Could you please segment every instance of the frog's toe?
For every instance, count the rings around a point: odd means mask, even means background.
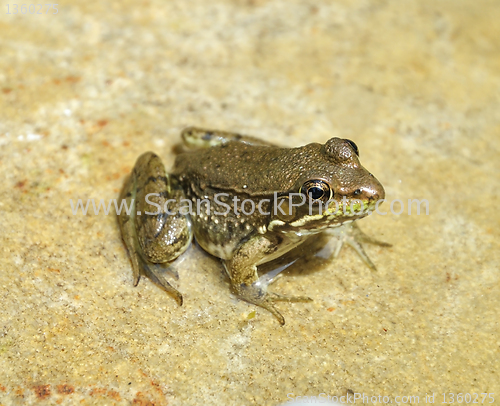
[[[372,271],[376,271],[377,270],[375,264],[374,264],[366,253],[362,245],[356,240],[346,239],[345,243],[354,249],[363,261]]]
[[[359,243],[366,243],[384,247],[392,247],[392,244],[376,239],[367,235],[357,226],[356,226],[354,227],[353,228],[354,232],[353,233],[353,238]]]
[[[135,287],[139,284],[141,277],[141,276],[143,273],[141,270],[143,266],[142,263],[135,263],[135,261],[132,261],[133,267],[132,265],[133,271],[133,286]]]
[[[145,274],[152,282],[156,284],[162,289],[168,293],[175,299],[179,306],[183,306],[183,297],[181,293],[170,284],[161,271],[159,266],[155,265],[151,266],[144,264],[144,270]]]
[[[143,273],[142,268],[143,270],[144,264],[142,260],[138,254],[134,252],[134,253],[130,255],[131,263],[132,261],[133,277],[133,285],[135,288],[138,284]]]
[[[261,303],[260,302],[259,306],[267,310],[273,314],[277,319],[281,326],[285,325],[285,319],[282,314],[278,311],[272,303],[268,301],[265,301]]]
[[[134,274],[133,279],[134,277],[133,281],[133,285],[134,287],[138,286],[139,282],[140,282],[141,276],[138,272],[137,274]]]
[[[391,244],[377,240],[367,235],[353,222],[353,223],[346,224],[341,227],[331,230],[330,234],[334,235],[338,240],[336,248],[333,254],[333,258],[337,257],[343,245],[345,244],[353,248],[364,262],[371,270],[376,271],[376,267],[366,253],[361,243],[367,243],[385,247],[393,246]]]
[[[313,300],[305,296],[287,296],[272,292],[267,292],[267,286],[262,286],[259,281],[249,286],[243,284],[238,286],[235,293],[242,299],[265,309],[272,313],[278,320],[281,325],[285,325],[285,320],[284,318],[274,305],[274,302],[282,301],[289,302],[309,302]]]
[[[313,299],[309,297],[305,296],[293,296],[283,295],[273,292],[268,292],[268,298],[267,300],[271,301],[298,302],[309,302],[313,301]]]
[[[309,302],[313,300],[309,297],[301,296],[287,296],[279,294],[272,292],[267,292],[264,297],[262,302],[256,304],[272,313],[277,319],[282,326],[285,325],[285,320],[281,313],[275,308],[274,303],[278,301],[295,302]]]
[[[269,298],[267,291],[267,285],[262,286],[258,281],[250,285],[247,285],[243,283],[238,285],[232,285],[233,292],[240,298],[250,303],[261,307],[267,310],[273,314],[278,320],[281,325],[285,325],[285,319],[281,314],[274,306],[272,302]]]

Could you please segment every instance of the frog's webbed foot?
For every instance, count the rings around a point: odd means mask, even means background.
[[[156,267],[148,267],[147,275],[149,279],[159,286],[162,289],[171,295],[175,299],[179,306],[183,306],[183,297],[181,293],[171,285],[161,273],[157,272]]]
[[[274,307],[274,302],[309,302],[313,300],[305,296],[289,296],[267,291],[267,285],[260,282],[260,280],[248,286],[244,284],[234,288],[234,290],[238,297],[248,302],[264,308],[273,314],[278,320],[281,325],[285,325],[285,320],[281,313]]]
[[[327,230],[328,234],[335,236],[338,240],[336,248],[332,256],[336,259],[343,245],[346,244],[353,248],[371,270],[376,271],[376,267],[364,250],[362,243],[366,243],[386,247],[392,246],[391,244],[377,240],[367,235],[359,228],[355,222],[351,222],[340,227]]]
[[[134,286],[137,286],[140,280],[141,275],[144,275],[163,290],[165,291],[175,299],[179,306],[183,306],[183,297],[181,293],[176,289],[172,286],[165,276],[165,271],[172,275],[175,279],[179,280],[179,276],[176,270],[169,267],[165,267],[160,264],[155,264],[145,261],[141,258],[139,258],[140,264],[140,272],[134,272]]]
[[[279,269],[273,276],[273,271],[259,277],[258,281],[253,284],[256,288],[260,288],[268,296],[267,300],[274,302],[278,301],[287,302],[309,302],[314,300],[306,296],[292,296],[284,295],[273,292],[267,290],[268,286],[274,283],[284,275],[277,272],[282,272],[283,269]],[[287,264],[285,268],[293,264],[296,261],[290,262],[292,263]]]
[[[268,286],[273,283],[282,276],[281,270],[274,272],[270,272],[261,276],[258,280],[250,285],[242,284],[233,288],[236,294],[242,299],[265,309],[272,313],[278,320],[281,325],[285,325],[285,319],[275,307],[273,302],[309,302],[313,300],[305,296],[291,296],[279,294],[274,292],[268,291]]]

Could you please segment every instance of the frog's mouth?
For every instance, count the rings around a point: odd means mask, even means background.
[[[303,214],[303,215],[288,222],[281,219],[275,219],[269,225],[269,230],[286,233],[291,232],[302,235],[315,234],[320,232],[328,228],[335,228],[359,219],[366,217],[376,209],[377,201],[373,200],[363,201],[355,199],[342,205],[342,204],[331,202],[328,207],[321,210],[316,206],[316,213],[313,206],[313,210]]]
[[[376,208],[378,200],[371,199],[365,200],[355,199],[350,200],[346,200],[341,203],[334,201],[331,202],[328,207],[323,213],[323,215],[329,218],[333,215],[336,217],[357,217],[361,218],[366,216],[372,213]]]

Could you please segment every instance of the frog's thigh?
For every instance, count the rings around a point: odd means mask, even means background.
[[[267,146],[272,146],[273,144],[254,137],[231,132],[217,130],[213,130],[194,127],[190,127],[183,130],[181,134],[185,145],[191,148],[206,148],[225,144],[231,141],[240,142],[252,145]]]
[[[230,260],[225,261],[225,265],[230,277],[232,286],[233,286],[237,292],[242,284],[249,286],[258,281],[257,264],[263,258],[276,248],[276,243],[272,249],[272,241],[265,237],[260,235],[257,235],[246,242],[239,248]]]
[[[185,197],[182,189],[175,178],[166,173],[159,157],[149,151],[138,159],[134,172],[137,178],[136,185],[137,211],[135,221],[137,238],[144,259],[153,263],[162,263],[173,261],[187,249],[192,239],[191,222],[188,214],[183,213],[180,209],[180,202]]]
[[[134,285],[138,284],[141,275],[145,275],[173,296],[180,306],[183,302],[182,295],[168,282],[159,266],[155,264],[174,260],[188,247],[192,238],[190,216],[181,214],[177,208],[184,195],[175,178],[167,174],[160,158],[151,151],[140,156],[137,161],[130,177],[127,181],[120,197],[126,201],[127,205],[131,209],[130,214],[122,213],[118,216],[124,242],[130,254],[134,275]],[[174,204],[170,207],[165,204],[169,198]]]

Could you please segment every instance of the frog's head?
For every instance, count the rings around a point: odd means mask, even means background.
[[[317,233],[326,228],[337,227],[347,222],[353,221],[366,216],[375,210],[378,201],[385,198],[384,188],[376,178],[360,164],[358,148],[354,142],[347,139],[333,138],[323,145],[312,144],[302,147],[303,152],[299,154],[304,162],[300,166],[301,171],[294,186],[295,191],[280,196],[281,210],[276,210],[273,220],[268,227],[273,231],[290,232],[305,234]]]

